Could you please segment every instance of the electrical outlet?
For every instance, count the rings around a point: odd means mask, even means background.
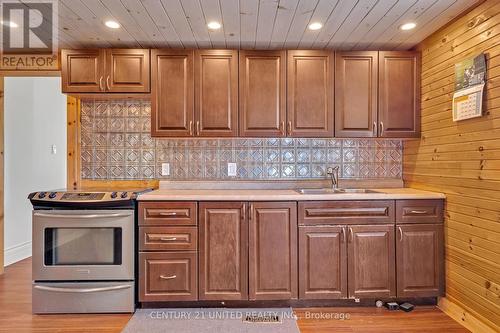
[[[161,172],[162,176],[169,176],[170,174],[170,167],[169,163],[162,163],[161,168]]]
[[[237,164],[235,163],[230,163],[232,162],[228,163],[227,168],[228,176],[232,177],[236,177],[237,173]]]

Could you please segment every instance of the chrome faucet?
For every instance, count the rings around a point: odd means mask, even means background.
[[[327,170],[327,175],[329,175],[331,179],[332,185],[332,189],[336,189],[338,188],[339,176],[339,166],[334,166],[336,167],[328,167]]]

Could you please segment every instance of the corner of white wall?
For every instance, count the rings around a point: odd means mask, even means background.
[[[29,241],[28,242],[22,243],[4,250],[4,266],[7,266],[32,256],[32,243],[33,242]]]

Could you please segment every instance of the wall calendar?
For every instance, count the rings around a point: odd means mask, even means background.
[[[484,53],[473,57],[465,60],[455,65],[455,92],[453,96],[453,103],[452,107],[453,115],[453,121],[463,120],[482,116],[482,107],[483,93],[485,84],[486,66]]]

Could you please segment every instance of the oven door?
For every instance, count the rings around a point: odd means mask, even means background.
[[[63,281],[98,280],[134,280],[134,210],[128,210],[38,210],[33,212],[33,281]]]

